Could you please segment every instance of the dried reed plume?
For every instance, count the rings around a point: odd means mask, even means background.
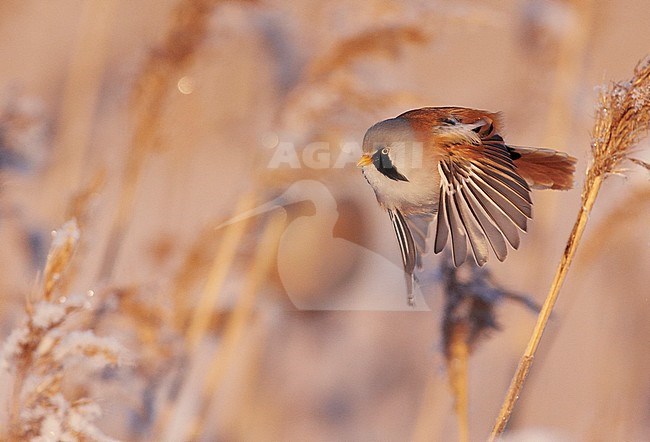
[[[112,223],[109,246],[106,250],[100,271],[100,278],[110,276],[122,242],[122,238],[129,223],[135,200],[136,187],[142,167],[146,159],[160,144],[159,130],[161,125],[165,101],[170,91],[178,80],[183,69],[190,65],[196,51],[208,33],[209,21],[214,10],[224,0],[182,0],[172,14],[172,23],[163,42],[152,51],[141,72],[131,98],[135,122],[135,127],[123,176],[123,185],[118,207],[115,213]],[[254,3],[254,0],[238,0],[245,3]]]
[[[349,68],[358,58],[367,57],[373,53],[384,54],[394,58],[408,44],[424,45],[430,41],[431,35],[415,25],[408,26],[387,26],[380,28],[373,28],[354,35],[341,41],[330,51],[325,53],[322,57],[315,59],[307,71],[306,76],[309,82],[315,82],[319,79],[330,75],[335,71],[342,68]]]
[[[353,35],[342,38],[321,55],[315,56],[303,70],[300,77],[285,96],[277,114],[275,124],[282,128],[300,129],[304,132],[313,130],[313,126],[320,128],[326,123],[330,128],[337,127],[336,119],[340,117],[341,112],[353,109],[357,111],[373,112],[398,103],[410,103],[417,101],[417,97],[407,93],[364,89],[352,69],[360,61],[376,55],[388,58],[396,58],[405,47],[417,45],[424,45],[432,41],[432,33],[424,31],[420,22],[396,25],[388,25],[378,28],[364,29]],[[310,126],[305,123],[315,123]],[[310,134],[302,133],[305,137]]]
[[[7,435],[0,433],[1,440],[28,440],[39,441],[62,440],[87,440],[110,441],[114,440],[103,434],[92,422],[102,415],[99,406],[89,399],[74,397],[63,384],[67,382],[78,382],[88,368],[94,370],[117,365],[121,355],[121,347],[114,339],[98,337],[92,331],[76,329],[70,323],[73,315],[89,308],[92,291],[84,295],[60,295],[61,282],[73,256],[79,240],[79,231],[74,219],[55,232],[45,268],[42,288],[28,301],[26,309],[27,317],[22,325],[14,330],[3,345],[2,354],[2,364],[6,374],[13,374],[13,391],[10,404],[10,412]],[[74,369],[74,380],[68,375]]]
[[[526,349],[520,361],[490,437],[492,442],[503,433],[528,374],[543,333],[585,228],[590,213],[604,179],[613,174],[621,173],[626,160],[642,166],[650,170],[650,165],[639,160],[630,157],[636,145],[650,131],[650,59],[646,59],[638,64],[631,80],[612,84],[600,92],[599,102],[592,137],[592,162],[588,170],[581,197],[582,204],[555,276]]]

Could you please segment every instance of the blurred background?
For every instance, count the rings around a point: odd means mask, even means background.
[[[425,299],[415,312],[407,307],[397,245],[388,219],[354,163],[365,130],[373,123],[416,107],[452,105],[502,111],[511,144],[555,147],[579,158],[574,191],[534,193],[534,219],[520,246],[503,264],[493,259],[487,265],[496,285],[542,303],[578,209],[598,85],[629,78],[636,63],[650,51],[650,5],[644,0],[357,1],[59,0],[55,2],[4,0],[0,6],[0,336],[4,340],[24,317],[24,304],[43,268],[52,231],[74,216],[80,225],[81,241],[65,289],[70,292],[95,291],[94,307],[85,325],[101,336],[112,336],[128,349],[129,361],[116,371],[97,373],[68,394],[93,397],[104,411],[98,425],[110,437],[126,440],[453,440],[459,436],[443,348],[444,291],[438,281],[441,256],[427,256],[423,276]],[[650,436],[650,271],[650,184],[646,171],[634,170],[606,181],[507,435],[514,440],[643,440]],[[535,313],[520,303],[505,300],[495,307],[499,326],[473,345],[469,366],[469,425],[471,441],[486,439],[535,320]],[[646,140],[636,157],[649,160]],[[254,216],[227,220],[261,206]]]

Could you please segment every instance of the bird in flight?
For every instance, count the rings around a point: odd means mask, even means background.
[[[435,225],[433,248],[435,253],[442,252],[450,238],[453,263],[457,267],[464,262],[469,248],[477,264],[482,267],[487,261],[490,248],[499,261],[505,260],[508,250],[507,243],[515,250],[520,245],[519,230],[525,232],[532,213],[531,189],[568,189],[572,187],[576,159],[566,154],[552,149],[507,145],[501,135],[502,125],[499,113],[460,107],[427,107],[406,112],[396,117],[379,122],[367,130],[363,142],[363,154],[358,164],[375,193],[379,203],[388,213],[398,240],[406,278],[409,304],[413,303],[414,270],[421,267],[421,257],[424,253],[430,225]]]

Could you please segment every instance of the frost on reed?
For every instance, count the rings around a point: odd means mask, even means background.
[[[639,142],[647,135],[650,128],[650,57],[638,64],[630,81],[613,83],[600,91],[591,145],[592,161],[587,172],[581,198],[582,203],[554,278],[527,347],[519,363],[489,439],[493,441],[501,435],[505,429],[528,374],[547,323],[583,234],[591,211],[603,182],[609,175],[623,173],[626,160],[650,170],[649,164],[630,156]]]
[[[639,160],[629,157],[637,143],[645,136],[650,128],[650,57],[637,66],[634,77],[629,81],[614,83],[607,88],[601,90],[594,129],[592,136],[592,145],[593,163],[588,172],[585,186],[587,190],[600,177],[604,177],[609,174],[621,172],[621,163],[627,159],[650,170],[650,165]]]
[[[90,308],[91,291],[84,295],[65,295],[61,294],[65,274],[76,248],[80,233],[76,223],[73,219],[53,233],[53,239],[45,267],[42,286],[27,302],[26,309],[27,316],[21,325],[12,332],[4,343],[1,356],[2,376],[11,376],[13,391],[9,402],[10,412],[7,433],[0,433],[1,440],[62,441],[90,440],[107,441],[114,440],[103,434],[93,423],[101,414],[101,410],[97,404],[86,398],[80,398],[69,391],[72,383],[79,384],[88,370],[96,370],[119,365],[121,350],[117,342],[109,338],[98,337],[90,330],[74,329],[79,313]]]

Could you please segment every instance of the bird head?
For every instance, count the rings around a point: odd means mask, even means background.
[[[372,126],[366,133],[363,143],[363,154],[357,165],[361,167],[372,167],[389,180],[409,182],[409,172],[414,168],[421,166],[422,146],[409,122],[403,119],[395,118],[382,121]]]

